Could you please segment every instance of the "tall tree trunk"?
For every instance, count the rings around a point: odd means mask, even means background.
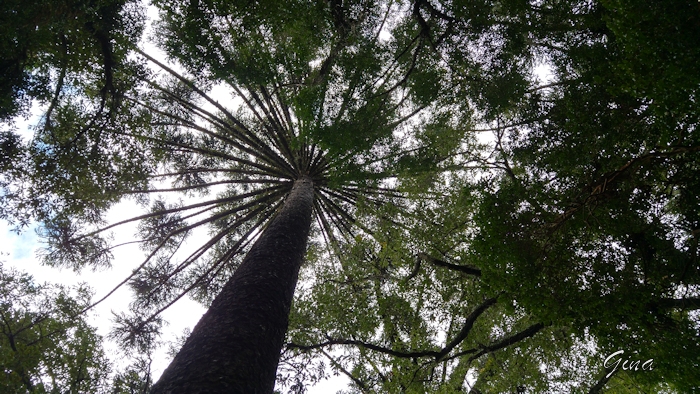
[[[288,317],[300,267],[303,261],[310,227],[314,194],[312,179],[304,176],[296,181],[281,210],[251,249],[239,267],[198,323],[182,348],[151,391],[152,394],[179,393],[215,393],[268,394],[273,392],[278,362],[288,324]]]

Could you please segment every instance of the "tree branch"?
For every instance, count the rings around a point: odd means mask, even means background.
[[[321,353],[329,359],[329,361],[345,375],[353,381],[363,393],[369,393],[371,392],[367,385],[362,381],[356,377],[349,371],[348,371],[337,361],[326,352],[321,349]]]
[[[287,343],[286,347],[290,349],[298,349],[304,351],[312,350],[334,345],[351,345],[358,346],[396,357],[403,358],[414,358],[430,356],[431,357],[437,357],[440,353],[436,351],[422,351],[408,352],[398,351],[380,346],[356,340],[336,338],[329,338],[329,340],[321,343],[309,345],[302,345],[294,343]]]
[[[599,181],[585,188],[584,190],[590,190],[582,201],[571,204],[570,208],[556,218],[549,226],[552,232],[558,228],[573,215],[584,207],[602,199],[605,193],[610,187],[619,182],[626,173],[648,161],[661,158],[666,158],[687,153],[692,153],[700,151],[700,146],[674,146],[671,150],[665,151],[653,151],[629,160],[628,162],[616,170],[607,173],[602,176]]]
[[[287,349],[298,349],[304,351],[308,351],[334,345],[353,345],[401,358],[409,358],[413,359],[423,357],[434,357],[437,362],[453,359],[458,356],[446,357],[446,355],[463,341],[468,335],[473,325],[480,315],[496,302],[497,298],[495,297],[487,300],[474,310],[467,318],[463,326],[458,335],[449,342],[444,348],[439,351],[430,350],[420,351],[399,351],[361,341],[356,340],[328,337],[327,341],[318,344],[304,345],[293,343],[286,343]],[[528,330],[523,332],[486,348],[489,349],[492,347],[496,350],[509,345],[510,343],[503,345],[502,343],[512,340],[516,342],[521,339],[517,336],[527,334]],[[462,355],[475,352],[478,349],[473,349],[459,354]]]
[[[653,303],[653,305],[663,308],[674,308],[684,310],[695,310],[700,309],[700,297],[692,297],[690,298],[675,299],[669,298],[664,298],[660,299]]]
[[[494,352],[514,344],[520,341],[533,336],[546,326],[542,323],[537,323],[518,333],[486,346],[482,346],[480,351],[469,358],[469,363],[486,354]],[[456,354],[448,358],[447,360],[453,359],[464,355],[473,353],[479,349],[474,348]]]
[[[417,254],[417,265],[421,261],[427,262],[440,267],[446,268],[450,270],[461,272],[470,275],[481,276],[481,270],[475,267],[470,266],[466,265],[459,265],[447,262],[433,257],[425,253],[421,252]]]
[[[467,338],[477,318],[482,314],[490,307],[496,303],[497,297],[488,299],[475,309],[467,318],[462,328],[456,337],[451,340],[440,352],[435,361],[442,361],[448,354],[451,351],[463,341]]]
[[[607,369],[606,369],[603,376],[590,388],[588,394],[600,394],[605,386],[613,376],[618,372],[618,368],[611,372]]]

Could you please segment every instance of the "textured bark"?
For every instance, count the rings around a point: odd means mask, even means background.
[[[313,201],[313,184],[310,178],[302,177],[296,181],[281,210],[251,249],[240,266],[196,326],[187,341],[152,390],[151,394],[174,393],[215,393],[268,394],[273,392],[278,362],[288,324],[288,317],[300,267],[303,261],[310,227]]]

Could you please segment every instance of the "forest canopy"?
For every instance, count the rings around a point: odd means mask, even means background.
[[[245,1],[152,1],[159,14],[145,37],[144,3],[106,0],[55,3],[38,19],[44,1],[6,2],[0,7],[2,50],[0,217],[21,231],[36,225],[42,240],[42,263],[54,267],[108,269],[113,264],[133,264],[133,273],[122,282],[134,294],[129,313],[117,317],[113,336],[134,353],[149,353],[158,339],[162,312],[186,296],[210,308],[151,392],[197,387],[215,392],[303,392],[323,378],[342,373],[351,382],[344,392],[486,393],[603,392],[693,392],[700,389],[700,277],[698,243],[700,232],[699,168],[700,6],[691,0],[511,1]],[[144,251],[141,262],[116,261],[111,233],[134,224],[132,242]],[[30,130],[17,130],[15,117],[28,114],[33,104],[42,114]],[[109,222],[107,213],[126,200],[141,208]],[[607,357],[621,350],[620,360],[638,360],[637,368],[624,368]],[[94,301],[73,312],[78,322]]]

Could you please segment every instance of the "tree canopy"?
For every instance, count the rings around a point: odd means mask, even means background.
[[[692,392],[700,387],[695,371],[700,367],[698,236],[700,230],[698,113],[700,12],[697,2],[677,0],[657,4],[639,1],[329,1],[255,2],[158,0],[159,17],[153,36],[168,58],[160,59],[137,44],[141,30],[123,22],[134,15],[131,3],[111,2],[75,13],[76,29],[53,17],[29,25],[18,17],[9,54],[11,75],[2,84],[4,118],[20,112],[23,96],[45,101],[45,114],[29,142],[10,129],[2,133],[0,216],[20,226],[37,220],[46,243],[45,264],[75,268],[110,266],[113,247],[108,233],[125,224],[138,223],[135,239],[146,255],[124,282],[133,289],[132,314],[120,315],[116,331],[124,343],[145,347],[158,332],[160,313],[187,294],[208,306],[240,266],[247,252],[283,209],[296,181],[307,176],[313,183],[313,225],[277,376],[278,387],[295,393],[332,372],[345,374],[352,382],[349,392],[637,392]],[[145,211],[116,223],[105,221],[107,211],[125,198],[137,202]],[[633,360],[653,360],[653,369],[613,369],[605,357],[621,349]],[[12,16],[17,5],[3,5]]]

